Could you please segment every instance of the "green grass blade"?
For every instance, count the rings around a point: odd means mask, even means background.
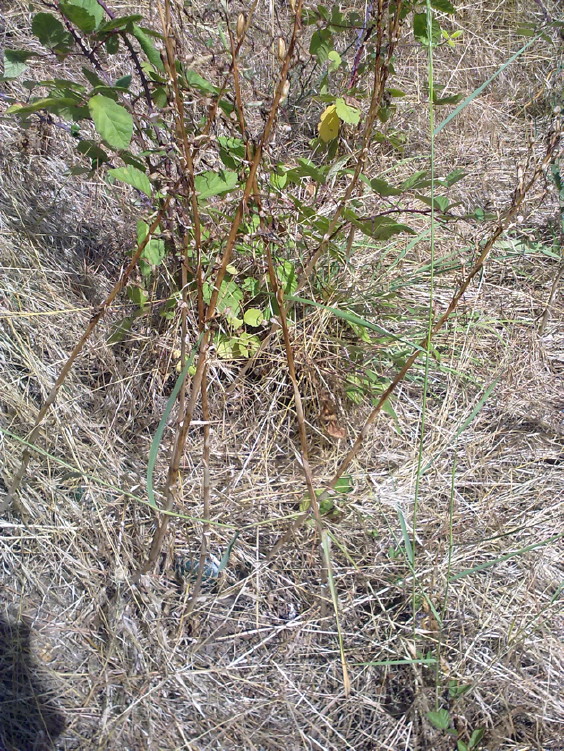
[[[407,528],[406,522],[402,512],[399,508],[397,512],[400,524],[404,546],[405,548],[406,556],[412,570],[414,565],[414,553],[412,544]]]
[[[452,436],[450,442],[436,453],[429,461],[422,470],[422,473],[426,472],[435,462],[439,458],[449,445],[452,445],[473,421],[482,409],[500,380],[501,376],[497,376],[488,386],[468,416],[463,421]]]
[[[380,666],[411,665],[417,664],[428,665],[435,665],[437,662],[436,658],[421,658],[417,659],[403,659],[391,660],[373,661],[354,663],[350,663],[356,666]]]
[[[450,122],[456,117],[476,98],[483,92],[485,88],[511,64],[544,34],[540,33],[531,39],[502,65],[495,73],[476,89],[451,112],[434,130],[434,135],[436,135]]]
[[[5,435],[30,449],[39,455],[48,458],[51,462],[69,470],[67,477],[80,477],[91,481],[101,488],[112,491],[118,496],[130,499],[144,506],[151,506],[149,501],[114,484],[106,481],[94,474],[85,471],[71,464],[49,452],[0,426],[0,433]],[[157,509],[161,514],[192,522],[202,523],[206,522],[218,528],[227,529],[235,529],[235,525],[206,519],[181,513],[171,510]],[[251,529],[258,526],[295,519],[299,514],[295,513],[286,515],[277,519],[273,518],[245,526],[243,529]]]
[[[291,295],[285,295],[284,298],[289,301],[298,303],[326,310],[335,316],[354,324],[374,331],[393,340],[400,342],[410,347],[423,352],[424,350],[418,345],[394,334],[388,330],[376,324],[372,323],[349,311],[343,310],[326,305],[304,298]]]
[[[147,493],[150,505],[157,509],[157,504],[154,489],[154,470],[163,434],[175,402],[179,394],[190,367],[192,366],[202,338],[201,333],[178,377],[174,387],[168,399],[162,416],[156,431],[151,445],[147,467],[146,479],[147,487]]]
[[[338,598],[333,575],[330,552],[330,539],[326,530],[322,530],[321,545],[325,564],[327,572],[327,576],[336,622],[340,657],[343,675],[343,679],[345,694],[347,697],[350,692],[350,681],[344,647],[344,642],[340,623]]]
[[[217,573],[218,575],[225,569],[228,564],[231,553],[234,546],[239,536],[240,532],[241,531],[237,530],[234,535],[227,547],[227,548],[220,562]]]
[[[511,552],[492,560],[468,569],[466,569],[451,577],[449,581],[454,581],[487,569],[512,558],[533,550],[550,544],[564,537],[564,532],[551,537],[544,541],[526,546],[516,551]]]

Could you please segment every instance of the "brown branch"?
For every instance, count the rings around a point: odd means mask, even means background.
[[[43,420],[50,408],[54,404],[60,389],[71,369],[76,359],[98,324],[114,300],[124,287],[137,264],[143,252],[159,225],[171,199],[171,195],[168,195],[150,226],[147,234],[143,241],[139,244],[129,263],[122,272],[118,280],[104,301],[91,318],[84,333],[76,344],[59,374],[36,418],[32,429],[27,438],[28,443],[33,444],[37,437]],[[31,456],[31,449],[27,448],[23,451],[20,465],[10,485],[7,496],[0,508],[0,513],[13,504],[16,511],[22,514],[23,510],[15,495],[19,489]]]
[[[206,311],[205,326],[199,350],[196,371],[193,378],[191,393],[175,438],[175,442],[166,480],[164,510],[169,511],[173,508],[180,472],[180,464],[188,432],[204,378],[207,362],[207,356],[211,339],[211,322],[215,315],[221,287],[236,243],[237,235],[247,207],[247,202],[255,189],[256,177],[263,153],[269,141],[273,129],[301,24],[301,10],[303,0],[299,0],[296,11],[291,39],[281,69],[270,110],[262,135],[253,155],[243,193],[235,212],[220,263],[214,282],[212,295]],[[169,522],[169,515],[165,514],[162,518],[154,534],[147,561],[141,567],[137,575],[147,572],[152,568],[159,554]]]
[[[455,292],[449,305],[433,326],[429,336],[419,342],[418,347],[409,358],[380,397],[358,435],[353,445],[339,465],[335,475],[326,485],[327,489],[335,488],[336,484],[351,464],[366,438],[369,429],[376,419],[386,401],[395,391],[422,352],[427,350],[433,338],[443,327],[457,307],[473,279],[481,270],[496,241],[508,227],[519,210],[527,194],[551,161],[560,139],[560,132],[556,131],[550,134],[545,155],[526,184],[521,184],[515,191],[511,205],[494,229],[469,273]],[[269,560],[273,559],[295,532],[308,519],[308,514],[303,514],[296,518],[290,527],[278,541],[267,556]],[[326,496],[324,492],[318,499],[323,500]]]
[[[513,196],[512,204],[498,223],[483,247],[481,253],[468,274],[454,294],[449,305],[433,326],[429,336],[419,342],[419,347],[412,354],[381,396],[369,416],[351,448],[339,465],[337,470],[327,487],[334,488],[342,475],[348,468],[361,447],[368,432],[387,399],[391,396],[422,352],[428,349],[433,338],[443,327],[457,307],[460,301],[474,278],[481,270],[489,254],[495,243],[511,223],[519,210],[527,194],[550,162],[558,144],[560,136],[559,132],[549,134],[548,144],[544,158],[537,165],[531,177],[527,183],[518,187]]]
[[[387,3],[382,0],[378,0],[378,9],[375,23],[377,28],[376,56],[373,79],[371,99],[363,133],[361,145],[354,172],[342,198],[337,207],[327,230],[321,242],[303,269],[298,280],[300,290],[311,275],[319,259],[327,250],[331,237],[338,225],[339,220],[354,192],[367,159],[375,122],[384,96],[392,55],[396,45],[400,26],[400,14],[402,7],[402,0],[398,0],[395,6],[395,14],[390,20],[386,57],[384,58],[383,30],[384,26],[384,13]]]

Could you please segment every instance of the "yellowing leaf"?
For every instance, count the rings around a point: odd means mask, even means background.
[[[318,126],[319,136],[323,142],[328,142],[336,138],[339,132],[340,121],[336,111],[336,105],[329,105],[321,115]]]

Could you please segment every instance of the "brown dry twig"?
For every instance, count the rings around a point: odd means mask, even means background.
[[[253,156],[241,198],[236,208],[219,266],[213,284],[213,290],[207,307],[205,319],[205,328],[200,345],[195,373],[193,378],[191,392],[175,438],[173,451],[166,480],[164,510],[170,511],[173,506],[180,476],[180,464],[186,440],[204,377],[211,338],[211,322],[215,315],[222,283],[232,256],[240,226],[246,211],[248,200],[255,191],[256,177],[264,151],[271,137],[301,26],[301,12],[302,4],[301,0],[296,7],[292,33],[281,68],[267,120]],[[169,521],[168,515],[163,515],[155,532],[147,560],[141,567],[138,573],[145,573],[152,568],[160,552]]]
[[[455,310],[475,276],[479,273],[495,243],[515,218],[528,193],[553,159],[559,144],[561,133],[558,129],[549,134],[547,147],[543,159],[537,163],[532,175],[527,182],[521,182],[514,193],[512,202],[483,246],[479,256],[472,268],[454,294],[449,305],[433,326],[429,336],[419,342],[418,346],[406,361],[404,365],[397,373],[388,387],[381,395],[350,449],[340,463],[332,479],[325,484],[327,489],[333,489],[356,456],[368,434],[369,429],[381,411],[387,399],[392,395],[421,354],[428,349],[434,336],[439,332]],[[273,559],[307,519],[310,514],[304,513],[297,518],[268,553],[268,560]],[[327,496],[323,493],[319,496],[320,500]]]
[[[91,318],[86,329],[73,349],[37,415],[34,425],[26,440],[29,444],[33,444],[37,439],[41,425],[50,408],[54,404],[60,389],[84,346],[115,299],[125,286],[131,274],[135,268],[144,250],[159,226],[173,195],[169,195],[165,199],[148,229],[147,235],[138,245],[130,261],[106,298]],[[26,447],[23,452],[20,465],[9,487],[7,495],[0,505],[0,514],[12,505],[19,514],[23,513],[23,509],[16,496],[22,481],[32,453],[30,448]]]

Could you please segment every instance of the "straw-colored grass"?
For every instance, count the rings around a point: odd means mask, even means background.
[[[509,233],[515,247],[499,245],[455,317],[436,342],[442,359],[431,364],[416,525],[412,530],[421,418],[422,366],[401,386],[393,403],[398,422],[382,414],[351,469],[353,491],[338,501],[339,514],[326,523],[333,537],[332,560],[352,692],[346,699],[330,592],[322,590],[321,556],[314,526],[303,525],[271,561],[267,556],[297,513],[305,493],[292,397],[281,340],[275,338],[253,369],[231,387],[240,367],[216,358],[209,363],[212,422],[210,553],[218,563],[237,530],[241,531],[226,569],[205,587],[188,617],[190,579],[176,573],[200,555],[201,426],[192,426],[183,463],[183,502],[172,521],[157,568],[133,582],[154,530],[155,515],[147,505],[145,475],[151,441],[177,375],[178,328],[140,319],[128,340],[112,348],[106,341],[128,301],[117,304],[85,348],[46,420],[19,497],[26,517],[6,512],[0,520],[3,618],[10,624],[23,620],[31,627],[33,668],[52,691],[67,724],[54,748],[108,751],[364,749],[451,751],[457,742],[428,722],[428,712],[446,705],[460,739],[483,727],[483,747],[491,751],[564,750],[562,577],[564,390],[563,300],[557,288],[542,335],[539,327],[559,266],[552,241],[559,219],[556,193],[537,185],[522,222]],[[73,151],[67,133],[45,124],[23,134],[14,122],[4,117],[0,122],[0,478],[9,485],[37,411],[94,310],[111,286],[131,244],[136,216],[128,191],[110,190],[102,181],[62,176]],[[554,49],[539,44],[511,67],[436,140],[438,175],[460,165],[469,176],[454,189],[465,208],[503,209],[530,151],[540,155],[556,85]],[[314,475],[319,482],[329,479],[370,408],[346,401],[345,381],[351,367],[344,330],[327,311],[313,309],[293,326],[294,347],[308,424]],[[423,332],[428,298],[428,246],[421,242],[395,264],[409,237],[389,250],[359,244],[338,289],[396,334],[410,338]],[[467,94],[497,69],[522,42],[511,30],[539,9],[510,1],[494,11],[485,3],[471,3],[454,18],[465,34],[456,51],[440,50],[435,61],[437,80]],[[387,179],[401,179],[429,160],[425,53],[406,39],[398,57],[397,86],[406,92],[394,126],[408,131],[410,145]],[[469,223],[437,232],[436,255],[439,261],[454,253],[455,267],[436,277],[435,306],[443,310],[482,231]],[[349,437],[340,443],[326,436],[318,419],[320,390],[332,390]],[[7,14],[4,35],[25,36],[27,9],[15,3]],[[165,481],[172,427],[165,432],[156,468],[156,489]],[[0,695],[0,747],[15,716]],[[45,712],[28,713],[40,750],[51,747],[40,739]],[[413,569],[408,566],[400,519],[404,520],[416,555]],[[374,155],[374,174],[393,165],[394,155]],[[366,350],[365,361],[381,355],[388,377],[394,374],[389,354]]]

